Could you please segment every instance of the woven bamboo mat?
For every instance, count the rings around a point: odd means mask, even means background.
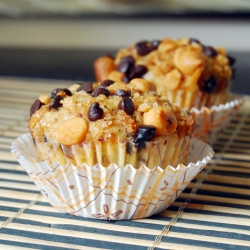
[[[146,219],[131,221],[103,221],[76,217],[61,213],[52,208],[41,194],[30,178],[10,153],[10,145],[16,137],[27,132],[27,122],[29,118],[29,107],[39,95],[57,87],[67,87],[70,82],[10,79],[0,79],[0,249],[127,249],[202,249],[250,249],[250,110],[250,98],[246,97],[244,107],[232,118],[231,122],[219,137],[214,147],[216,154],[211,162],[190,184],[171,207],[160,214]]]

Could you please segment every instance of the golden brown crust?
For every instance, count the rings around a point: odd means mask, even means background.
[[[156,85],[158,94],[167,91],[174,91],[178,90],[191,91],[201,91],[207,94],[219,93],[225,91],[229,85],[232,74],[232,68],[228,57],[224,48],[220,48],[216,49],[202,44],[197,40],[193,41],[185,38],[174,40],[168,38],[164,38],[157,47],[142,55],[138,51],[138,43],[130,46],[130,47],[120,49],[116,55],[113,62],[116,66],[116,69],[112,68],[109,72],[105,71],[105,78],[116,80],[118,75],[120,80],[127,78],[130,82],[132,74],[119,72],[119,65],[124,57],[132,56],[134,60],[134,65],[142,65],[147,68],[147,72],[140,76]],[[98,80],[104,80],[98,77],[101,72],[101,68],[99,73],[96,69],[96,75]],[[148,46],[149,42],[144,46]],[[208,83],[211,79],[212,83]]]
[[[143,92],[135,87],[137,86],[145,86],[150,89],[151,84],[142,79],[137,79],[133,84],[122,82],[116,82],[103,89],[101,82],[94,84],[93,93],[87,93],[83,90],[77,92],[78,86],[74,85],[68,88],[71,90],[71,95],[66,95],[66,90],[57,92],[57,98],[60,93],[64,93],[63,99],[60,101],[60,105],[55,107],[51,104],[55,101],[52,98],[49,103],[40,107],[31,117],[29,123],[29,129],[33,138],[40,142],[45,140],[51,143],[60,143],[64,145],[70,145],[79,143],[85,141],[110,141],[115,140],[124,141],[133,139],[139,127],[144,126],[154,126],[156,130],[155,136],[161,135],[165,136],[171,134],[177,133],[182,136],[191,135],[193,131],[195,123],[193,115],[189,114],[185,111],[169,103],[166,96],[157,95],[154,91]],[[93,95],[98,90],[105,94]]]

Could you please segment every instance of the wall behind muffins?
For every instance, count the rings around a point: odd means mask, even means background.
[[[142,39],[152,39],[165,37],[169,36],[174,38],[183,37],[195,37],[209,44],[216,46],[225,46],[228,50],[243,51],[250,51],[250,20],[240,20],[234,19],[230,20],[212,19],[171,19],[135,18],[109,18],[101,19],[86,18],[79,20],[74,20],[70,19],[66,20],[37,19],[33,20],[28,19],[5,19],[0,21],[0,29],[5,32],[0,32],[0,46],[29,47],[72,48],[102,48],[111,49],[125,47],[134,41],[138,41]]]
[[[94,80],[94,75],[92,65],[95,59],[101,55],[114,54],[118,48],[127,46],[134,42],[146,39],[160,39],[164,37],[176,38],[181,37],[194,37],[209,45],[226,47],[230,54],[237,58],[237,73],[233,90],[240,93],[250,92],[250,88],[245,88],[246,83],[250,76],[248,70],[248,59],[250,55],[250,24],[249,13],[250,5],[241,6],[240,13],[234,5],[227,5],[223,13],[217,12],[221,1],[213,0],[198,6],[196,0],[184,1],[154,1],[154,5],[149,1],[119,1],[103,0],[87,1],[80,0],[62,1],[56,0],[44,1],[22,0],[18,1],[10,0],[6,1],[0,0],[0,64],[0,76],[32,77],[62,79],[83,80]],[[166,3],[161,9],[162,2]],[[236,2],[243,4],[240,0]]]

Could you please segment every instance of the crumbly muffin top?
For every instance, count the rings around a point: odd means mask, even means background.
[[[232,76],[233,71],[232,66],[235,62],[235,59],[227,55],[225,48],[215,48],[202,44],[199,40],[191,38],[189,39],[185,38],[174,40],[165,37],[163,40],[143,41],[134,44],[128,48],[120,49],[114,58],[108,57],[102,57],[96,60],[94,65],[96,77],[98,81],[108,78],[116,81],[121,80],[127,82],[134,78],[143,78],[155,84],[157,88],[157,92],[161,93],[165,91],[173,91],[181,89],[195,91],[200,90],[209,94],[217,93],[226,89]]]
[[[165,95],[159,95],[154,92],[154,85],[143,79],[134,79],[128,84],[118,81],[107,80],[97,83],[87,82],[79,84],[75,84],[66,89],[56,89],[51,92],[51,96],[45,95],[40,96],[32,105],[30,111],[29,129],[33,138],[41,142],[45,141],[53,143],[60,143],[64,145],[72,145],[83,142],[92,141],[106,141],[119,140],[120,142],[131,141],[137,143],[141,141],[147,141],[157,136],[168,135],[176,133],[180,136],[192,135],[195,123],[193,116],[187,112],[169,103]]]

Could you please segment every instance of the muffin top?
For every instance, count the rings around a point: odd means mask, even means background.
[[[169,103],[165,95],[159,95],[154,91],[154,85],[143,79],[134,79],[127,83],[108,79],[98,83],[86,82],[72,85],[69,88],[55,89],[51,92],[51,96],[45,95],[41,95],[32,105],[30,111],[29,129],[33,138],[40,142],[60,143],[64,145],[72,145],[83,142],[92,141],[106,142],[114,140],[118,140],[121,142],[131,141],[137,143],[141,141],[147,141],[152,140],[156,137],[176,133],[180,136],[192,135],[195,123],[193,116],[187,112]]]
[[[225,48],[215,48],[202,44],[199,40],[191,38],[189,39],[185,38],[174,40],[165,37],[163,40],[143,41],[134,44],[128,48],[120,49],[114,58],[108,57],[101,57],[96,60],[94,66],[96,77],[98,81],[108,78],[116,81],[120,80],[128,82],[135,78],[143,78],[155,84],[159,94],[165,91],[173,91],[182,89],[192,91],[200,90],[209,94],[223,92],[227,87],[233,74],[232,66],[235,62],[235,59],[227,55]]]

